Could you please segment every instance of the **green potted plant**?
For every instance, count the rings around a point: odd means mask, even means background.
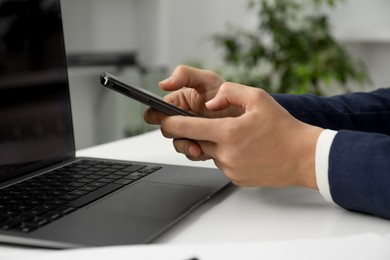
[[[326,7],[335,7],[337,0],[251,0],[248,7],[257,12],[258,26],[255,31],[247,31],[230,26],[226,32],[214,34],[212,38],[218,48],[222,48],[226,64],[220,72],[227,80],[233,81],[252,86],[257,86],[274,93],[308,93],[323,94],[323,88],[331,84],[339,85],[348,92],[347,82],[354,81],[360,84],[371,83],[363,63],[353,58],[348,52],[330,33],[330,27],[327,15],[322,10]]]

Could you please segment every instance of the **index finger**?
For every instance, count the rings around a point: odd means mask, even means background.
[[[143,116],[144,116],[144,121],[149,124],[156,125],[160,125],[161,122],[163,118],[167,117],[168,115],[153,108],[149,107],[150,108],[146,109]]]
[[[176,67],[173,72],[169,78],[160,82],[160,87],[164,90],[168,91],[172,91],[177,90],[183,87],[193,88],[200,92],[205,91],[210,85],[215,86],[219,86],[225,81],[215,73],[211,71],[181,65]]]

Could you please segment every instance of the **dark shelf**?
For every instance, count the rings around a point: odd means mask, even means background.
[[[96,53],[75,53],[67,55],[67,62],[69,67],[76,67],[99,66],[135,66],[135,67],[139,66],[137,59],[137,56],[135,52],[108,52],[106,53],[98,52]]]

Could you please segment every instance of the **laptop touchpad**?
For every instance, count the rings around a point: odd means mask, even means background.
[[[146,182],[139,182],[95,204],[88,209],[91,210],[98,210],[102,214],[110,216],[114,216],[127,219],[133,217],[155,218],[158,219],[170,219],[186,213],[195,205],[206,199],[210,189],[203,187],[179,185],[162,183]]]

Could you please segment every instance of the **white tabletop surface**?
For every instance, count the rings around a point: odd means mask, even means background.
[[[383,219],[348,211],[326,202],[317,191],[303,188],[241,188],[232,186],[193,212],[158,239],[155,243],[168,244],[210,244],[273,241],[308,239],[330,238],[370,233],[381,235],[390,234],[390,222]],[[164,138],[159,131],[153,131],[142,135],[93,147],[77,152],[77,156],[86,156],[115,159],[200,166],[205,167],[215,167],[212,161],[202,162],[194,162],[187,160],[185,156],[175,152],[170,140]],[[22,247],[16,247],[1,245],[0,250],[0,260],[27,258],[32,255],[40,254],[46,250],[34,250]]]

